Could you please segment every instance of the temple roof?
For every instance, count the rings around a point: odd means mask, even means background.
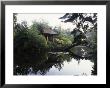
[[[43,29],[42,33],[43,32],[45,34],[47,34],[54,35],[59,34],[50,28],[46,29]]]

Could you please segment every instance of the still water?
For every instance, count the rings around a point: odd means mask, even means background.
[[[54,66],[52,66],[52,68],[44,75],[72,75],[76,76],[81,75],[91,75],[91,71],[93,70],[92,66],[93,68],[94,63],[93,63],[89,60],[87,60],[83,59],[85,60],[80,60],[78,61],[73,58],[72,58],[71,62],[69,62],[65,61],[62,65],[62,66],[61,70],[59,67],[59,69]],[[29,75],[32,75],[34,73],[30,72]],[[38,73],[36,74],[40,75],[42,74]]]
[[[96,75],[97,73],[97,62],[96,58],[97,59],[95,55],[91,56],[85,58],[84,56],[86,51],[85,51],[81,49],[84,53],[84,55],[83,53],[81,58],[81,56],[77,56],[72,53],[68,52],[46,52],[45,54],[43,53],[34,59],[37,59],[37,61],[33,61],[36,63],[28,63],[30,64],[24,63],[19,65],[17,64],[14,65],[14,75],[43,75],[41,76],[46,75],[66,75],[81,76]]]

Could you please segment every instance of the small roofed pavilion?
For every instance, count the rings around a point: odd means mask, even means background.
[[[50,28],[46,28],[48,29],[43,29],[42,32],[44,36],[45,36],[47,41],[53,41],[54,43],[54,38],[59,34]]]

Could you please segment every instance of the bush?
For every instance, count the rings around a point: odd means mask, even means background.
[[[60,47],[64,46],[68,46],[72,44],[72,41],[66,36],[57,36],[59,37],[55,39],[55,41],[57,45],[58,46],[62,46]]]
[[[21,47],[26,48],[32,47],[30,48],[34,47],[32,48],[38,48],[36,49],[41,48],[46,48],[47,47],[47,43],[45,37],[42,35],[38,35],[37,32],[34,31],[30,29],[26,30],[24,30],[17,32],[15,36],[14,37],[14,44],[15,48],[19,46],[23,46]]]

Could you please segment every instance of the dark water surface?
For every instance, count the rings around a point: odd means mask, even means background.
[[[29,63],[25,61],[25,62],[24,64],[22,60],[21,63],[22,64],[14,64],[14,75],[67,75],[80,76],[85,75],[83,76],[92,75],[96,75],[97,73],[97,59],[96,55],[89,55],[87,49],[81,47],[79,51],[77,47],[76,48],[74,51],[74,53],[77,53],[78,55],[73,54],[71,51],[71,53],[69,52],[47,52],[39,54],[38,56],[31,60],[36,63]],[[38,61],[34,61],[35,58]]]

